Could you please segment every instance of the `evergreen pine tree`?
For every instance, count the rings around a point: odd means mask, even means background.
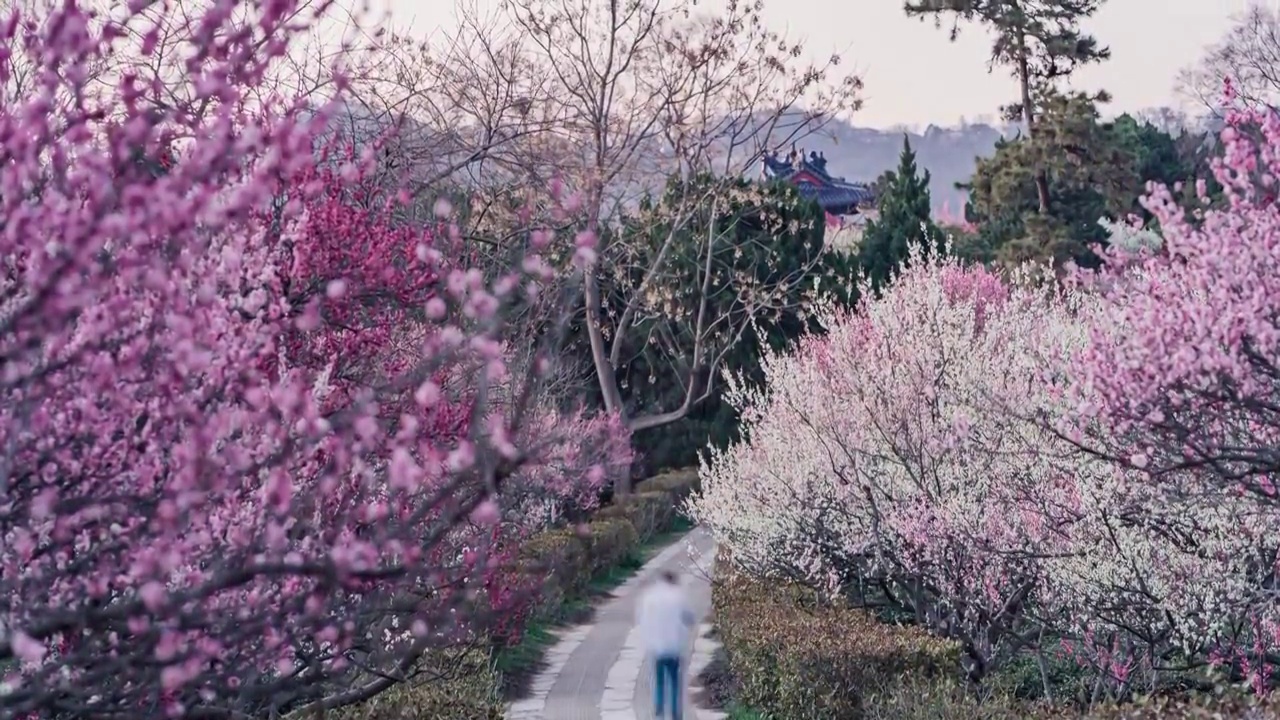
[[[907,257],[911,247],[927,242],[934,250],[943,244],[943,235],[931,219],[930,173],[926,170],[922,176],[918,175],[916,156],[908,140],[904,135],[904,144],[897,170],[887,172],[877,183],[880,189],[877,201],[878,218],[867,223],[857,255],[859,266],[875,288],[881,288],[890,281]]]
[[[1023,0],[906,0],[904,10],[909,17],[932,18],[938,27],[942,27],[944,16],[950,16],[950,38],[954,41],[958,35],[961,22],[978,24],[991,34],[993,40],[988,68],[1002,66],[1011,70],[1020,90],[1018,99],[1004,108],[1007,119],[1021,119],[1028,138],[1035,140],[1040,132],[1039,108],[1061,80],[1069,79],[1078,68],[1110,59],[1110,49],[1099,45],[1095,38],[1081,30],[1080,24],[1098,11],[1106,0],[1046,0],[1034,3]],[[1050,181],[1046,167],[1036,167],[1032,175],[1039,215],[1047,215],[1051,209]]]

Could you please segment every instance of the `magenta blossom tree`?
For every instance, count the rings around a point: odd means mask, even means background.
[[[505,308],[550,279],[533,245],[510,273],[495,278],[446,259],[429,232],[394,225],[375,207],[346,206],[316,175],[315,139],[323,136],[324,113],[284,99],[250,110],[245,100],[327,3],[308,11],[288,0],[267,4],[214,0],[173,27],[188,51],[180,65],[191,103],[156,110],[156,90],[127,71],[90,78],[90,69],[137,37],[145,56],[157,32],[153,3],[138,0],[106,19],[70,2],[38,15],[9,14],[0,28],[0,81],[20,58],[37,82],[20,102],[0,107],[0,578],[4,604],[0,624],[0,711],[5,717],[174,716],[229,717],[355,702],[414,675],[431,652],[481,638],[491,612],[513,601],[504,589],[503,559],[521,535],[503,520],[509,485],[571,455],[557,483],[600,482],[599,448],[574,453],[558,427],[527,433],[545,360],[514,372],[506,361]],[[358,179],[362,163],[338,165],[337,178]]]
[[[306,367],[323,380],[323,404],[335,407],[412,368],[420,358],[420,347],[448,311],[450,297],[458,295],[462,283],[479,286],[483,275],[466,264],[470,254],[455,225],[447,222],[448,202],[437,203],[437,222],[428,228],[407,224],[397,211],[403,195],[385,187],[386,176],[344,174],[340,161],[358,160],[350,144],[334,153],[335,138],[327,138],[316,161],[291,176],[262,220],[271,224],[292,194],[297,196],[302,219],[293,235],[282,235],[275,241],[281,288],[300,321],[285,327],[281,351],[288,365]],[[627,474],[633,457],[626,428],[614,416],[556,411],[541,401],[530,407],[518,406],[526,416],[519,430],[523,446],[539,445],[543,451],[520,468],[504,489],[507,516],[528,531],[595,507],[604,486]],[[440,398],[424,409],[410,392],[383,401],[379,412],[390,421],[410,407],[421,421],[431,420],[434,437],[464,437],[471,423],[477,388],[451,364],[432,374],[430,391]],[[488,422],[510,422],[518,401],[521,357],[512,351],[513,343],[502,342],[501,363],[488,384]],[[460,319],[465,325],[483,317],[479,307],[463,306]],[[498,282],[511,286],[520,276],[509,272]],[[369,148],[379,152],[391,138],[378,138]],[[542,311],[555,314],[556,304],[543,302]]]

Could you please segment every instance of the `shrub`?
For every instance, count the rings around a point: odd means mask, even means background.
[[[326,720],[433,720],[437,718],[452,720],[500,720],[504,717],[505,703],[497,693],[498,677],[487,653],[471,650],[463,652],[439,653],[425,657],[417,669],[423,674],[421,679],[398,685],[359,705],[350,706],[326,715]],[[309,720],[307,716],[297,715],[289,720]]]
[[[592,521],[572,528],[557,528],[534,533],[521,545],[520,570],[535,581],[538,595],[533,614],[549,615],[568,600],[583,595],[593,576],[623,562],[637,551],[642,539],[670,529],[676,515],[675,509],[678,499],[687,495],[692,484],[696,482],[696,473],[686,472],[659,476],[655,484],[659,490],[649,490],[620,499],[620,504],[606,506],[597,510]]]
[[[1018,700],[1008,693],[985,691],[979,695],[951,672],[960,648],[916,629],[881,623],[864,610],[826,602],[810,588],[754,579],[733,568],[727,556],[718,559],[713,599],[717,623],[735,685],[734,701],[774,717],[796,720],[1064,720],[1071,718],[1090,720],[1273,720],[1280,717],[1280,696],[1261,697],[1238,690],[1140,699],[1126,704],[1109,703],[1084,711],[1070,699],[1056,705]]]
[[[596,514],[596,518],[622,518],[633,525],[641,542],[646,542],[660,532],[671,527],[677,513],[672,493],[664,491],[645,491],[615,498],[614,504],[601,508]]]
[[[639,493],[652,492],[664,492],[671,493],[675,498],[678,504],[700,487],[700,478],[698,468],[682,468],[684,469],[671,470],[654,476],[637,484],[634,490]]]
[[[1051,708],[1034,706],[1011,699],[1005,696],[987,694],[979,698],[971,688],[963,686],[950,678],[907,676],[901,678],[899,682],[871,694],[865,706],[865,720],[1048,720],[1052,718],[1063,720],[1078,717],[1079,713],[1058,711]]]
[[[827,602],[810,590],[800,586],[756,580],[734,569],[729,562],[718,559],[713,594],[716,621],[738,689],[737,701],[777,717],[790,719],[839,720],[873,717],[869,706],[902,685],[904,678],[944,680],[953,676],[959,652],[955,643],[939,640],[919,629],[883,624],[866,611]]]
[[[532,577],[541,578],[538,604],[542,606],[558,606],[568,598],[581,593],[590,577],[591,564],[586,545],[580,536],[570,529],[552,529],[535,534],[524,543],[521,553],[523,561],[522,566]]]
[[[1153,699],[1145,699],[1127,705],[1110,705],[1095,709],[1087,715],[1087,720],[1226,720],[1274,720],[1280,717],[1280,699],[1274,696],[1262,697],[1233,690],[1179,698],[1164,697]]]
[[[609,569],[620,565],[628,558],[635,554],[639,545],[639,538],[636,528],[627,519],[602,519],[587,523],[583,537],[587,545],[587,553],[592,576],[597,575]]]

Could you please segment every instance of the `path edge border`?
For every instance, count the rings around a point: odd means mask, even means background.
[[[586,638],[595,623],[585,623],[552,633],[558,638],[556,643],[546,651],[544,658],[548,664],[531,680],[529,697],[509,704],[504,714],[504,720],[542,720],[548,696],[558,676],[571,656]],[[636,573],[615,588],[610,594],[615,597],[627,593],[650,578],[658,569],[687,548],[690,538],[700,530],[696,527],[676,538],[672,543],[646,562]]]

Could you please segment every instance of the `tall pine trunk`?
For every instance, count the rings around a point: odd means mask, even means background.
[[[1020,85],[1022,113],[1029,138],[1035,138],[1035,122],[1030,83],[1030,71],[1027,45],[1024,32],[1020,30],[1018,45],[1018,73]],[[1049,211],[1050,200],[1047,174],[1043,167],[1037,167],[1035,174],[1035,182],[1038,200],[1038,211],[1040,215],[1047,215]]]

